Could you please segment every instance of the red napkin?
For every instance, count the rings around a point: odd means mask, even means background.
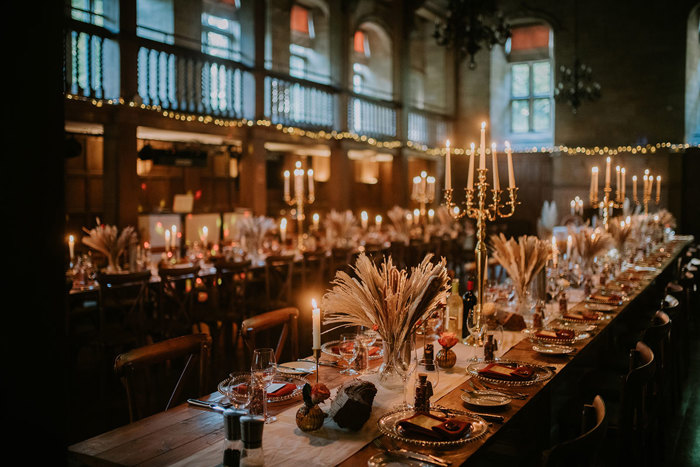
[[[445,418],[426,413],[417,413],[406,419],[399,421],[397,425],[406,432],[419,435],[436,440],[453,440],[462,437],[464,433],[471,428],[471,423],[454,418]]]
[[[377,346],[371,346],[369,349],[369,356],[372,356],[377,354],[381,349],[381,347]],[[336,345],[331,347],[331,351],[335,354],[340,354],[339,347],[340,346]],[[354,342],[352,345],[354,346]]]
[[[496,363],[491,363],[479,371],[479,374],[486,377],[511,381],[523,381],[531,379],[534,373],[533,368],[528,366],[519,366],[514,368]]]
[[[575,337],[574,331],[569,329],[555,329],[551,330],[541,330],[536,333],[536,336],[544,338],[555,339],[571,339]]]

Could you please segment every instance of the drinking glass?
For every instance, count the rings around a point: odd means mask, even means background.
[[[245,409],[249,404],[251,400],[253,392],[251,381],[251,374],[244,372],[238,372],[229,374],[229,383],[222,388],[227,398],[236,409]],[[243,389],[239,388],[241,383],[242,384],[247,386]],[[240,384],[236,384],[238,381]]]
[[[415,390],[418,385],[419,381],[418,374],[427,374],[427,380],[431,385],[433,393],[434,395],[439,383],[439,368],[434,360],[430,361],[423,358],[417,360],[415,369],[411,378],[411,383],[407,386]],[[411,400],[408,403],[408,407],[415,407]]]
[[[470,309],[467,315],[466,327],[470,335],[468,341],[469,344],[477,347],[483,345],[483,336],[484,316],[479,314],[478,311],[479,303]]]
[[[251,386],[258,384],[262,386],[263,390],[263,396],[265,401],[264,408],[265,423],[271,423],[276,421],[276,417],[268,415],[266,402],[267,398],[267,388],[273,381],[276,374],[276,360],[273,348],[254,349],[251,367]]]
[[[368,353],[372,347],[375,343],[378,337],[378,333],[373,329],[369,327],[363,326],[358,326],[358,335],[362,340],[363,344],[366,346]],[[362,372],[366,374],[375,373],[379,370],[377,366],[371,367],[369,366]]]
[[[357,355],[357,349],[355,345],[355,339],[358,334],[350,333],[345,333],[340,335],[339,349],[339,353],[341,357],[347,365],[346,369],[340,371],[340,374],[347,375],[357,375],[358,373],[351,366]]]
[[[398,347],[396,351],[395,362],[395,367],[397,372],[401,378],[403,383],[403,403],[401,407],[408,407],[406,396],[406,388],[408,379],[414,371],[417,365],[416,342],[414,334],[409,334],[405,339]]]

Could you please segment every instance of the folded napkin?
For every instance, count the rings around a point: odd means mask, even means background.
[[[294,383],[285,383],[283,386],[272,392],[268,392],[268,396],[279,397],[285,396],[291,394],[297,387]],[[235,387],[235,391],[241,394],[245,394],[248,390],[247,384],[241,383]]]
[[[467,432],[471,429],[471,423],[454,418],[439,417],[428,413],[417,413],[412,416],[398,422],[397,426],[407,433],[417,435],[421,435],[434,440],[452,440],[461,438]]]
[[[568,319],[577,320],[598,320],[601,316],[599,312],[583,310],[584,311],[570,311],[564,314],[564,318]]]
[[[546,330],[544,329],[537,332],[535,336],[539,337],[553,339],[571,339],[575,337],[575,332],[570,329],[552,329]]]
[[[534,374],[534,368],[524,365],[516,367],[512,367],[496,363],[491,363],[478,372],[481,376],[509,381],[525,381],[531,379]]]
[[[622,297],[619,295],[615,294],[605,295],[598,293],[594,293],[590,295],[590,299],[598,301],[602,301],[606,302],[617,303],[621,301]]]

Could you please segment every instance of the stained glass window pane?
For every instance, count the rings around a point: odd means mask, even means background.
[[[534,99],[533,104],[533,127],[534,131],[545,131],[549,129],[551,120],[551,103],[550,99],[547,98],[543,99]]]
[[[533,64],[533,90],[535,95],[542,95],[550,93],[551,83],[551,67],[549,62],[538,62]]]
[[[529,94],[529,64],[517,64],[512,66],[512,80],[511,93],[512,97],[527,97]]]
[[[527,133],[529,129],[529,101],[525,100],[514,100],[511,104],[511,125],[513,133]]]

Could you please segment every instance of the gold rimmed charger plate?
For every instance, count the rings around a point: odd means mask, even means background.
[[[321,351],[327,355],[340,359],[342,358],[339,353],[333,352],[332,348],[340,343],[339,339],[326,342],[321,345]],[[383,358],[383,348],[376,343],[371,346],[374,347],[379,347],[379,351],[374,354],[369,356],[369,360],[375,360]]]
[[[273,383],[292,383],[296,385],[296,389],[291,393],[284,396],[275,397],[268,394],[268,403],[274,403],[281,402],[293,399],[302,393],[303,386],[309,381],[305,378],[298,375],[277,373],[274,378]],[[219,392],[226,397],[229,398],[229,391],[227,392],[226,387],[231,386],[236,386],[243,383],[250,384],[250,374],[246,373],[230,375],[229,377],[219,382],[217,388]],[[243,401],[237,400],[231,402],[245,402]]]
[[[498,360],[499,364],[514,366],[525,366],[532,367],[534,371],[532,378],[527,380],[507,380],[495,378],[490,378],[482,375],[478,372],[492,362],[488,361],[474,362],[467,366],[467,373],[481,380],[492,384],[508,386],[529,386],[543,382],[548,380],[554,376],[554,372],[548,368],[543,366],[526,362],[507,360]]]

